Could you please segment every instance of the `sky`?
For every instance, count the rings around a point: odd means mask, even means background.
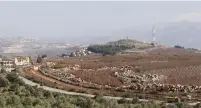
[[[65,1],[59,2],[41,2],[37,1],[33,2],[20,1],[14,2],[6,2],[0,1],[0,37],[11,36],[27,36],[40,37],[45,39],[54,40],[67,41],[73,38],[83,37],[83,38],[88,36],[91,37],[101,36],[105,31],[107,36],[111,35],[106,33],[109,31],[113,31],[131,27],[141,25],[143,25],[164,22],[186,20],[201,21],[201,2],[181,2],[168,1],[170,2],[159,1],[155,2],[151,1],[147,2],[143,1],[143,2],[132,1],[126,2],[114,1],[110,2],[106,1],[98,2],[94,1],[86,2],[82,1],[82,2]]]

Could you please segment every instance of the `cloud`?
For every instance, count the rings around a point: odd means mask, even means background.
[[[197,22],[201,22],[201,13],[186,13],[188,14],[184,14],[180,15],[173,19],[173,21],[177,21],[175,22],[180,21],[186,21]]]

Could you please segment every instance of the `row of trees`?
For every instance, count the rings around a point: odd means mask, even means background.
[[[184,46],[177,45],[173,46],[176,48],[185,49],[185,48]],[[186,48],[186,49],[197,51],[199,50],[195,48]]]
[[[108,55],[115,55],[115,54],[124,50],[131,49],[135,47],[133,46],[119,45],[92,45],[88,47],[88,50],[95,53],[100,53]]]
[[[179,48],[184,49],[184,47],[179,45],[175,45],[175,48]]]

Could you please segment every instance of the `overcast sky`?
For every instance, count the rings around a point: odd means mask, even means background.
[[[41,36],[46,37],[50,37],[53,39],[57,37],[65,37],[86,36],[98,36],[99,33],[104,31],[117,30],[127,28],[132,26],[148,24],[152,24],[154,22],[164,22],[173,21],[188,20],[192,20],[201,21],[201,2],[145,2],[136,2],[132,1],[128,2],[73,2],[67,1],[69,2],[0,2],[0,36],[35,36],[39,37]],[[155,21],[153,20],[155,16]]]

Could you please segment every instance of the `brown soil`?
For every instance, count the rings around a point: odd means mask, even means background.
[[[169,84],[175,84],[190,85],[200,85],[201,87],[201,65],[199,66],[189,66],[177,68],[167,69],[164,71],[158,70],[157,72],[157,70],[153,73],[161,74],[167,76],[167,80],[164,81],[164,83]]]
[[[97,72],[93,71],[85,72],[87,71],[77,71],[73,73],[77,78],[81,78],[87,81],[102,85],[109,85],[115,87],[121,86],[122,84],[114,75],[113,77],[113,73],[109,71],[101,71]]]
[[[161,69],[166,69],[180,67],[192,66],[197,65],[201,65],[201,55],[197,54],[182,54],[178,55],[172,54],[162,54],[158,55],[146,54],[143,55],[139,54],[129,54],[131,55],[126,55],[106,56],[90,56],[79,59],[65,59],[57,61],[57,62],[61,63],[59,65],[63,66],[63,67],[76,64],[81,66],[81,68],[86,69],[96,69],[107,66],[108,67],[112,67],[112,66],[116,67],[120,67],[124,65],[127,65],[135,67],[136,66],[142,66],[142,68],[140,68],[140,72],[144,72],[152,70]],[[119,86],[122,84],[117,78],[113,76],[112,72],[109,70],[105,70],[107,71],[91,71],[87,72],[83,71],[77,71],[73,73],[76,77],[83,79],[87,81],[103,85]],[[201,84],[201,79],[200,81],[198,77],[199,71],[193,73],[192,72],[191,70],[188,70],[188,72],[182,71],[183,72],[177,71],[170,72],[168,71],[160,74],[170,75],[168,83],[172,83],[191,84]],[[192,73],[190,76],[189,77],[189,73]],[[199,81],[196,83],[194,82]],[[157,62],[152,62],[155,61]]]
[[[65,83],[62,82],[49,77],[43,75],[39,72],[32,70],[34,69],[28,68],[24,68],[24,72],[20,74],[22,74],[26,77],[33,78],[38,81],[39,81],[44,84],[48,86],[52,86],[57,88],[67,90],[69,91],[74,90],[71,92],[79,92],[91,94],[95,94],[95,95],[99,94],[111,96],[123,96],[121,97],[127,96],[133,98],[131,97],[138,96],[145,96],[146,99],[153,99],[162,100],[166,100],[165,97],[166,96],[171,95],[169,96],[175,95],[173,96],[177,95],[181,95],[177,93],[178,94],[159,94],[161,93],[153,94],[148,94],[150,93],[142,94],[141,92],[137,91],[127,92],[123,92],[112,90],[101,90],[103,89],[99,90],[97,89],[85,88],[81,87],[72,85]]]
[[[73,89],[77,91],[85,91],[83,92],[94,94],[92,93],[97,93],[109,95],[116,95],[121,94],[117,92],[113,92],[110,94],[110,91],[104,90],[89,89],[80,87],[78,86],[71,85],[57,80],[49,77],[47,77],[43,75],[39,72],[37,72],[30,68],[26,68],[25,67],[24,72],[23,74],[27,77],[30,77],[35,78],[35,79],[40,81],[44,83],[45,84],[60,88],[62,88],[68,90]]]
[[[172,53],[166,53],[166,51],[160,50],[159,49],[157,54],[155,50],[155,53],[143,54],[133,54],[109,56],[105,56],[97,55],[89,56],[77,59],[78,58],[71,58],[56,60],[58,59],[49,59],[48,61],[58,62],[59,63],[59,67],[63,67],[75,65],[79,65],[84,69],[93,69],[95,70],[99,68],[107,66],[108,67],[120,67],[124,65],[127,65],[135,67],[136,66],[141,66],[141,68],[139,68],[139,72],[148,72],[153,71],[151,72],[164,75],[168,77],[168,79],[164,81],[164,83],[177,84],[184,84],[184,85],[188,84],[188,85],[192,84],[201,85],[201,69],[195,67],[201,65],[201,54],[196,54],[189,52],[185,52],[184,54],[182,49],[175,53],[175,49],[169,49]],[[107,70],[103,71],[88,71],[90,72],[82,71],[76,71],[72,73],[78,78],[80,78],[86,80],[86,81],[95,83],[103,85],[110,85],[116,87],[122,85],[123,85],[117,78],[113,76],[111,70]],[[84,90],[84,91],[92,94],[95,93],[109,94],[120,95],[123,93],[121,92],[112,91],[104,90],[99,90],[77,87],[79,86],[70,85],[45,76],[40,73],[36,72],[32,70],[25,70],[27,76],[30,76],[35,78],[42,79],[42,82],[54,85],[62,88],[80,90]],[[179,68],[176,70],[172,70],[169,68]],[[166,71],[159,71],[157,70],[162,70],[160,69],[166,69]],[[185,67],[190,67],[188,68],[183,68]]]

